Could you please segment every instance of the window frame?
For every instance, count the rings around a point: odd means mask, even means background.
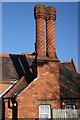
[[[47,104],[40,104],[39,107],[39,118],[42,119],[51,119],[51,105]],[[46,107],[50,108],[49,109],[49,113],[43,112],[45,113],[41,112],[41,106]],[[41,114],[44,115],[49,115],[49,117],[47,118],[41,118]],[[45,109],[45,108],[44,107],[44,109]]]
[[[69,109],[73,110],[77,108],[76,107],[75,104],[66,104],[66,106],[65,104],[65,109]],[[73,108],[71,108],[70,107],[71,105]],[[67,107],[69,107],[69,108],[66,108]]]

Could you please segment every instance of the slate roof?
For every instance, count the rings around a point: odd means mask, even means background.
[[[9,94],[4,95],[5,99],[7,97],[14,97],[20,93],[30,82],[36,78],[34,76],[32,72],[31,74],[30,68],[33,64],[35,60],[35,59],[34,55],[13,55],[9,54],[11,55],[1,55],[0,56],[2,56],[2,80],[3,80],[2,82],[3,84],[7,82],[8,82],[9,85],[12,81],[14,83],[14,81],[18,80],[20,81],[16,82],[17,83],[13,85],[13,86],[9,91]],[[59,69],[60,77],[59,75],[60,83],[60,88],[61,94],[61,98],[80,98],[80,75],[77,71],[73,60],[72,60],[69,62],[59,63]],[[1,62],[1,57],[0,58],[0,64]],[[10,92],[11,90],[12,89],[13,89],[12,91],[14,92]],[[0,65],[0,70],[1,70],[1,66]],[[25,74],[25,78],[24,76]],[[1,79],[0,81],[1,83]],[[1,74],[1,71],[0,72]],[[5,79],[6,78],[8,79]]]
[[[0,54],[0,64],[1,62],[0,67],[0,83],[10,83],[10,80],[15,81],[18,79],[18,76],[12,61],[9,55],[8,54],[4,54],[1,56]]]
[[[61,92],[61,97],[64,98],[80,98],[80,74],[79,74],[76,72],[75,71],[73,68],[72,63],[69,63],[70,68],[69,66],[68,68],[68,63],[65,63],[65,66],[64,63],[60,63],[59,67],[60,71],[59,69],[60,73],[60,86],[61,90],[60,88]]]

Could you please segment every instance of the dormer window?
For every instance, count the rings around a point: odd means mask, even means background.
[[[74,105],[68,104],[70,105],[65,105],[65,109],[75,109],[75,105]]]
[[[46,119],[44,118],[50,119],[51,117],[51,110],[50,105],[39,105],[39,118],[41,118]]]

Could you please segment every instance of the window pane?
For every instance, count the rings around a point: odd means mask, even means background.
[[[45,114],[44,118],[49,118],[49,114]]]
[[[49,114],[40,114],[40,118],[49,118]]]
[[[65,105],[65,109],[75,109],[75,105]]]
[[[44,114],[40,114],[40,118],[44,118]]]
[[[40,113],[44,113],[45,111],[45,110],[44,106],[40,106]]]
[[[45,106],[45,113],[49,113],[49,106]]]

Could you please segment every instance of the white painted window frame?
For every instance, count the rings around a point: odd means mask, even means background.
[[[67,104],[66,106],[65,104],[65,109],[72,109],[70,108],[66,108],[69,107],[73,106],[73,109],[75,109],[75,105],[71,104]]]
[[[48,119],[52,118],[51,117],[51,106],[49,105],[41,105],[43,104],[39,105],[39,114],[39,118],[42,118],[40,116],[43,115],[48,115]],[[49,108],[49,112],[47,114],[44,110],[44,112],[45,113],[41,112],[41,107],[47,107]],[[45,119],[44,117],[43,119]],[[46,108],[44,108],[44,109],[45,109]]]

